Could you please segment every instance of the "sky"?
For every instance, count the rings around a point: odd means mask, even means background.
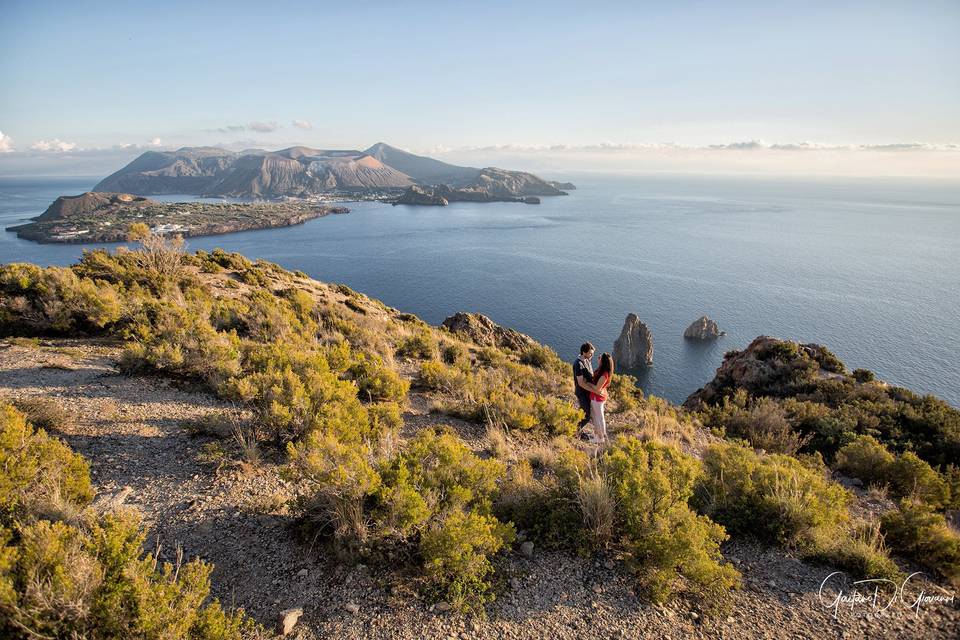
[[[111,172],[145,150],[205,145],[278,149],[297,143],[326,148],[364,148],[378,141],[455,162],[589,170],[960,176],[960,1],[654,2],[321,2],[60,2],[0,0],[0,175]]]

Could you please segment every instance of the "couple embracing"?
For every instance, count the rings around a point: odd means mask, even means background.
[[[609,353],[602,353],[598,368],[594,372],[592,360],[596,350],[591,343],[587,342],[580,347],[580,354],[573,364],[574,385],[577,399],[584,416],[579,425],[581,438],[596,444],[605,444],[608,438],[605,421],[604,408],[607,397],[607,389],[614,371],[614,362]],[[588,435],[583,429],[588,423],[592,424],[592,435]]]

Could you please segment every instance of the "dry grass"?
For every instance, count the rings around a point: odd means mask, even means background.
[[[25,415],[27,419],[34,427],[48,431],[61,431],[73,424],[75,417],[73,413],[67,410],[58,402],[49,398],[39,397],[26,397],[12,400],[12,404]]]
[[[586,475],[580,477],[577,494],[577,503],[583,516],[585,528],[589,531],[593,543],[602,548],[607,546],[612,538],[615,524],[616,502],[605,475],[594,468]]]
[[[512,460],[516,458],[514,448],[507,433],[502,427],[490,424],[488,427],[486,433],[487,446],[493,456],[503,460]]]

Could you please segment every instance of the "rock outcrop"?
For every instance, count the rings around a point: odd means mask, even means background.
[[[649,329],[639,318],[635,313],[629,313],[626,318],[620,335],[615,342],[612,353],[616,366],[620,368],[632,369],[653,365],[653,336]]]
[[[687,398],[683,405],[689,408],[696,408],[702,404],[713,404],[741,389],[758,396],[768,395],[785,396],[802,390],[811,383],[828,378],[843,378],[847,375],[843,363],[824,346],[816,344],[802,344],[761,335],[753,340],[746,349],[726,353],[723,361],[712,380]]]
[[[459,312],[443,320],[442,326],[447,328],[450,332],[470,340],[481,346],[488,346],[516,350],[522,350],[537,343],[532,338],[515,330],[503,327],[493,322],[490,318],[478,313]]]
[[[569,191],[572,190],[577,190],[574,184],[570,182],[548,181],[549,184],[559,190]]]
[[[691,324],[684,332],[683,337],[687,339],[702,340],[710,340],[725,335],[725,332],[720,330],[715,321],[706,316],[702,316]]]
[[[432,189],[415,185],[410,187],[395,201],[391,204],[398,205],[442,206],[447,206],[449,202],[446,198],[438,194]]]

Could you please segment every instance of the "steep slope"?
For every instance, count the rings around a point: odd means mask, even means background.
[[[463,167],[447,163],[428,157],[416,155],[380,142],[367,149],[365,153],[394,168],[406,174],[418,182],[425,184],[447,184],[453,186],[461,186],[471,183],[479,177],[480,169],[469,167]]]
[[[184,148],[171,152],[146,152],[125,167],[104,179],[93,188],[94,192],[122,192],[140,195],[171,194],[203,194],[211,183],[230,170],[237,155],[227,150],[208,147]]]

